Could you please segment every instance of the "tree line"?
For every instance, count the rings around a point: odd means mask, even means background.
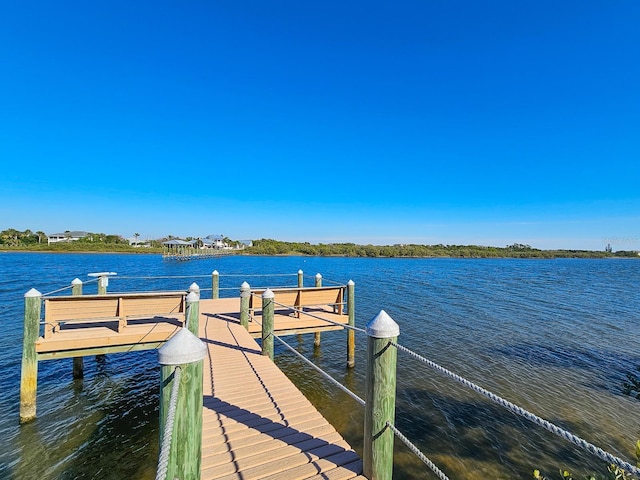
[[[246,253],[265,255],[300,255],[323,256],[370,257],[374,258],[385,257],[415,258],[434,257],[479,258],[604,258],[613,257],[638,257],[638,253],[634,251],[618,251],[614,252],[606,251],[576,250],[545,250],[537,249],[525,244],[516,243],[503,247],[471,245],[435,245],[405,244],[380,246],[376,245],[360,245],[353,243],[312,244],[308,242],[287,242],[270,239],[253,240],[253,246],[246,249]]]
[[[425,245],[419,244],[375,245],[360,245],[353,243],[312,244],[308,242],[288,242],[271,239],[253,240],[253,246],[247,248],[239,254],[272,255],[331,256],[381,258],[385,257],[406,258],[450,257],[461,258],[581,258],[638,257],[637,251],[620,251],[612,252],[609,248],[602,251],[582,250],[543,250],[534,248],[529,245],[516,243],[502,247],[471,245]],[[6,250],[57,251],[86,251],[155,253],[162,252],[162,243],[165,239],[151,240],[149,248],[137,248],[130,246],[128,240],[118,235],[110,235],[102,233],[89,233],[83,238],[73,241],[58,242],[48,245],[46,233],[40,231],[8,229],[0,232],[0,248]],[[235,244],[234,240],[224,238],[230,244]]]

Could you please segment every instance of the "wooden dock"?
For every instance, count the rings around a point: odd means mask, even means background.
[[[208,357],[205,361],[203,429],[202,479],[336,479],[363,478],[361,461],[357,454],[269,358],[263,355],[251,334],[240,325],[238,309],[240,299],[200,301],[200,337],[208,345]],[[290,315],[281,313],[274,322],[284,328],[291,320]]]
[[[357,454],[282,372],[268,356],[264,356],[254,338],[261,336],[261,308],[258,301],[252,309],[248,330],[241,325],[240,314],[241,298],[199,300],[199,335],[209,351],[204,363],[203,396],[202,479],[330,479],[362,479],[362,462]],[[136,295],[137,308],[149,318],[141,318],[123,305],[133,305],[134,301],[119,295],[56,298],[58,317],[52,316],[53,309],[45,313],[45,336],[38,336],[39,296],[28,296],[25,320],[25,349],[23,355],[23,376],[21,384],[21,422],[35,417],[35,395],[37,387],[37,361],[74,357],[74,376],[78,367],[81,377],[83,356],[159,348],[184,325],[185,315],[179,309],[171,313],[156,314],[159,297],[169,294],[152,294],[154,308],[140,302]],[[274,314],[274,332],[278,335],[313,333],[318,336],[323,331],[340,329],[349,322],[340,305],[306,305],[288,309],[284,304],[276,304]],[[78,313],[86,311],[87,306],[100,314],[93,317]],[[285,298],[291,292],[282,290],[277,298]],[[81,302],[89,302],[80,309],[76,308]],[[299,293],[297,299],[299,306],[303,295]],[[326,323],[320,317],[339,323]],[[312,315],[300,314],[301,309]]]

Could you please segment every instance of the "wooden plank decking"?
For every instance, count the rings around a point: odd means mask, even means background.
[[[259,347],[249,332],[240,326],[238,318],[239,299],[201,300],[200,305],[200,337],[208,345],[209,355],[205,361],[203,429],[202,479],[281,479],[285,480],[306,479],[362,479],[362,463],[357,454],[269,358],[261,355]],[[280,321],[289,322],[288,315],[281,314]]]

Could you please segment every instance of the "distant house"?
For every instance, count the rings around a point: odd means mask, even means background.
[[[55,233],[47,235],[48,239],[48,244],[62,242],[76,241],[87,236],[90,233],[82,231],[69,231],[62,233]]]
[[[150,248],[152,243],[148,240],[140,240],[140,238],[135,236],[127,239],[128,242],[130,246],[138,248]]]
[[[225,249],[230,249],[231,247],[224,241],[224,237],[221,235],[209,235],[201,239],[202,244],[202,248]]]

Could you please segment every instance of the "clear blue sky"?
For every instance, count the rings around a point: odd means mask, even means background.
[[[234,239],[272,238],[289,241],[373,243],[474,244],[502,246],[516,242],[543,248],[603,249],[609,240],[615,250],[640,248],[640,1],[572,1],[292,1],[33,1],[5,2],[0,15],[0,227],[55,232],[81,230],[146,238],[222,234]]]

